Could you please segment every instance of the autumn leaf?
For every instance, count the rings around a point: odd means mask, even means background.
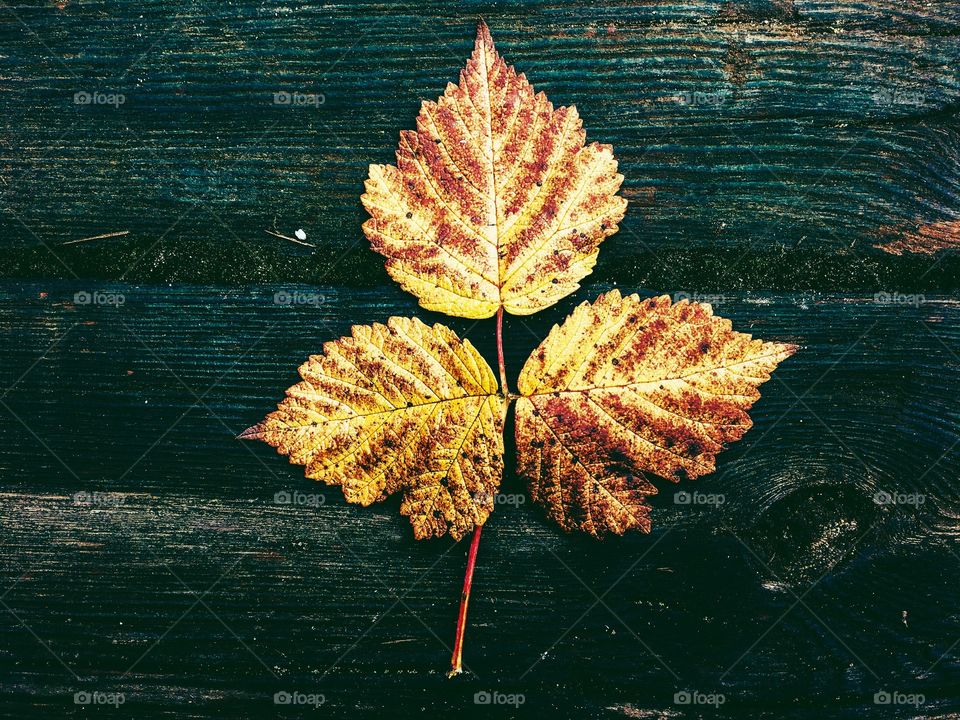
[[[352,336],[324,344],[324,354],[313,356],[298,369],[303,381],[287,389],[287,396],[265,420],[244,432],[240,438],[263,440],[290,458],[290,462],[306,466],[306,476],[342,487],[346,501],[366,506],[402,490],[401,514],[409,516],[417,539],[449,534],[457,540],[477,526],[482,525],[492,511],[503,468],[503,419],[505,403],[491,369],[469,341],[461,341],[451,330],[439,324],[429,327],[417,319],[391,318],[386,325],[354,326]]]
[[[761,341],[736,331],[707,305],[609,293],[581,306],[553,330],[521,370],[517,396],[507,392],[502,331],[503,312],[530,315],[573,293],[595,264],[601,242],[617,230],[627,204],[617,193],[623,180],[609,145],[588,144],[576,107],[556,108],[500,57],[485,24],[480,24],[473,53],[455,86],[451,83],[437,102],[423,102],[415,130],[401,133],[396,165],[371,165],[362,201],[370,217],[362,226],[374,250],[386,257],[387,272],[428,309],[475,319],[496,316],[496,340],[502,395],[490,368],[471,344],[440,324],[429,327],[416,319],[391,318],[386,325],[354,326],[352,335],[329,343],[299,369],[303,381],[290,388],[277,410],[240,436],[265,441],[306,469],[306,476],[341,486],[347,501],[367,506],[402,491],[401,513],[410,517],[417,539],[449,534],[458,540],[472,530],[449,674],[460,674],[467,612],[481,532],[493,508],[503,469],[503,426],[508,401],[515,398],[518,471],[528,481],[532,497],[566,530],[579,529],[598,537],[635,528],[649,532],[653,478],[692,479],[714,471],[716,454],[751,428],[748,412],[777,364],[797,350],[791,345]]]
[[[502,309],[519,316],[536,313],[575,291],[580,280],[592,271],[602,239],[616,232],[627,202],[616,194],[622,181],[610,145],[585,144],[585,134],[575,106],[554,108],[543,93],[536,93],[523,75],[508,67],[495,48],[487,25],[480,23],[473,53],[456,84],[449,84],[437,102],[423,102],[415,130],[402,132],[395,165],[371,165],[362,202],[371,216],[362,227],[375,250],[385,256],[387,272],[428,309],[470,318],[488,318]]]
[[[673,304],[668,296],[643,300],[614,291],[579,306],[561,326],[556,326],[521,370],[516,411],[516,433],[519,473],[528,481],[532,499],[546,506],[549,516],[566,530],[579,529],[597,537],[634,528],[650,532],[650,509],[645,498],[658,492],[651,479],[652,475],[672,480],[693,479],[714,471],[716,454],[728,443],[739,440],[752,425],[747,411],[760,396],[758,389],[780,362],[795,352],[796,346],[757,340],[732,330],[730,321],[714,316],[709,305],[683,301]]]

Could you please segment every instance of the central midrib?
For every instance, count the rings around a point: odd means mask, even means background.
[[[482,73],[482,81],[488,114],[486,120],[486,135],[485,139],[488,163],[488,190],[489,196],[487,221],[485,230],[495,255],[494,259],[497,269],[498,301],[502,307],[503,302],[502,293],[502,269],[500,261],[499,234],[499,220],[494,152],[494,143],[492,127],[492,117],[493,111],[488,72],[488,50],[485,38],[481,45]]]

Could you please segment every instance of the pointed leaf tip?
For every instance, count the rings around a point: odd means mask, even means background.
[[[262,428],[262,423],[259,423],[248,428],[237,435],[235,439],[242,440],[256,440],[261,439]]]
[[[491,32],[488,25],[483,18],[480,18],[477,24],[477,31],[476,44],[482,43],[491,47],[494,45]]]

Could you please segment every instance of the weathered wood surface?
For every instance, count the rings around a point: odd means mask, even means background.
[[[960,446],[960,255],[887,255],[874,244],[925,236],[960,219],[960,3],[913,0],[693,0],[689,2],[139,3],[134,2],[0,3],[0,279],[0,309],[0,715],[20,718],[108,712],[138,717],[477,716],[518,714],[473,703],[476,691],[525,694],[521,714],[536,717],[958,717],[960,679],[960,502],[956,483]],[[445,680],[466,548],[447,541],[416,543],[395,502],[361,510],[264,447],[233,438],[274,406],[304,357],[354,324],[423,312],[392,284],[362,237],[360,195],[368,163],[391,161],[398,134],[462,67],[479,16],[485,17],[502,52],[557,104],[578,104],[590,138],[614,144],[631,204],[620,233],[604,243],[596,272],[575,297],[536,317],[506,320],[508,366],[513,380],[528,352],[575,303],[611,286],[712,298],[739,329],[804,346],[765,387],[749,435],[720,458],[718,473],[689,488],[725,496],[718,507],[676,504],[672,486],[655,499],[654,533],[596,542],[558,532],[529,504],[499,507],[484,533],[467,637],[465,678]],[[493,325],[434,317],[467,336],[491,359]],[[326,696],[319,712],[273,705],[280,690]],[[680,690],[725,694],[723,708],[688,708],[672,702]],[[124,692],[121,710],[74,705],[79,691]],[[324,494],[319,508],[274,504],[282,490]],[[875,705],[877,691],[924,694],[920,707]],[[76,303],[75,292],[123,294],[121,307]],[[274,104],[277,92],[317,94],[316,106]],[[123,104],[76,104],[76,93],[123,94]],[[322,294],[323,301],[282,307],[275,292]],[[304,228],[315,250],[267,236]],[[923,503],[876,504],[876,492],[898,493]],[[70,245],[69,241],[120,230],[130,234]],[[524,493],[508,466],[504,492]]]
[[[235,289],[9,282],[0,285],[0,478],[0,712],[9,717],[54,717],[91,709],[72,705],[75,691],[124,692],[120,716],[215,717],[300,717],[309,711],[273,705],[274,692],[322,693],[327,701],[315,716],[484,717],[512,712],[473,704],[478,690],[525,694],[521,714],[536,717],[954,717],[960,710],[960,649],[957,464],[960,459],[960,304],[931,296],[885,304],[869,297],[752,293],[715,298],[717,311],[757,335],[803,346],[764,388],[747,438],[721,456],[717,473],[686,488],[725,496],[720,506],[677,505],[671,485],[655,498],[654,533],[598,542],[556,531],[530,504],[498,507],[483,534],[464,659],[472,673],[454,682],[445,679],[467,546],[446,541],[416,543],[395,501],[365,509],[346,505],[337,489],[314,483],[264,445],[236,442],[234,435],[273,407],[304,357],[356,324],[418,312],[413,300],[391,285],[364,291],[280,285]],[[526,355],[573,304],[607,288],[596,286],[540,316],[506,320],[507,362],[512,383]],[[491,358],[493,323],[445,319]],[[720,711],[674,705],[674,693],[686,689],[726,696]],[[923,693],[926,702],[917,708],[874,705],[874,692]],[[323,493],[321,507],[276,505],[275,492]],[[323,294],[317,305],[281,306],[273,301],[277,291]],[[120,293],[119,307],[75,303],[74,294],[87,291]],[[923,504],[877,505],[879,492],[923,495]],[[524,493],[508,468],[504,492]]]
[[[673,282],[724,287],[863,289],[876,279],[952,291],[957,286],[957,258],[931,263],[887,256],[872,246],[919,227],[960,218],[960,125],[960,2],[948,1],[697,0],[683,3],[439,2],[268,3],[65,2],[4,4],[0,12],[0,212],[0,265],[7,276],[71,278],[70,272],[131,280],[380,283],[384,271],[366,264],[359,196],[369,162],[391,162],[399,131],[412,125],[421,99],[436,97],[457,74],[470,49],[477,17],[486,17],[502,52],[557,104],[577,104],[591,138],[611,143],[621,163],[631,210],[602,255],[597,277],[659,286],[666,273]],[[301,227],[319,247],[315,252],[268,236],[271,227],[289,235]],[[123,104],[75,104],[75,93],[123,94]],[[315,105],[274,104],[277,92],[314,94]],[[64,247],[67,241],[125,229],[129,236]]]

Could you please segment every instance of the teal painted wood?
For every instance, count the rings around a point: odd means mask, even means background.
[[[672,694],[683,689],[726,694],[722,717],[887,717],[872,699],[877,690],[925,693],[927,702],[911,715],[941,716],[960,711],[956,602],[958,407],[960,257],[889,257],[871,247],[906,227],[958,217],[960,2],[759,0],[623,3],[523,2],[174,5],[124,1],[0,5],[0,276],[29,279],[0,286],[0,600],[0,716],[70,714],[77,690],[124,691],[129,714],[180,717],[288,717],[271,700],[277,690],[324,693],[326,714],[491,717],[475,691],[524,692],[530,716],[625,717],[682,713]],[[719,508],[677,505],[670,486],[656,499],[654,534],[598,543],[556,532],[530,504],[500,507],[484,534],[464,658],[473,675],[451,684],[444,679],[466,549],[446,542],[415,543],[394,502],[362,510],[312,482],[265,447],[236,442],[233,435],[272,408],[303,358],[356,323],[425,312],[391,283],[362,236],[359,197],[368,162],[390,162],[399,131],[411,125],[421,99],[436,97],[464,63],[479,15],[487,19],[502,52],[557,104],[577,103],[591,138],[614,144],[631,204],[622,231],[604,244],[597,270],[576,296],[537,317],[506,319],[509,377],[554,322],[610,284],[708,298],[741,329],[805,346],[765,387],[750,435],[722,456],[718,472],[692,488],[726,496]],[[493,360],[492,325],[431,316],[469,337]],[[324,492],[322,508],[277,506],[276,491]],[[272,296],[285,289],[321,294],[323,303],[278,307]],[[75,292],[121,293],[120,308],[74,302]],[[75,104],[76,92],[124,94],[123,105]],[[923,504],[879,505],[879,491],[924,496]],[[315,105],[274,104],[276,92],[318,94]],[[265,235],[305,228],[313,250]],[[130,235],[64,247],[66,241],[122,229]],[[197,282],[177,288],[116,282]],[[92,505],[75,492],[112,493]],[[505,490],[524,492],[508,468]]]
[[[718,472],[684,488],[724,496],[723,505],[678,504],[668,482],[654,501],[654,533],[597,541],[556,531],[530,503],[498,506],[483,534],[464,659],[472,674],[451,683],[445,679],[467,546],[444,540],[416,543],[394,500],[368,508],[345,505],[338,490],[309,480],[265,445],[238,442],[233,436],[273,407],[304,358],[351,326],[418,312],[413,300],[391,285],[364,291],[280,285],[233,289],[45,282],[0,285],[0,387],[9,388],[0,407],[0,583],[6,608],[0,607],[0,715],[23,718],[68,714],[75,691],[124,692],[129,717],[286,717],[304,712],[272,704],[276,691],[325,694],[323,713],[331,716],[490,717],[491,708],[473,704],[479,691],[525,694],[522,717],[688,717],[672,696],[683,689],[725,694],[718,718],[891,717],[872,700],[878,690],[925,694],[925,703],[910,716],[943,717],[960,710],[956,590],[959,579],[956,469],[960,456],[960,305],[948,298],[898,298],[752,293],[711,298],[738,329],[803,346],[763,388],[750,434],[719,457]],[[572,305],[606,288],[596,287],[535,317],[506,319],[507,366],[512,384],[527,354]],[[493,321],[446,320],[493,360]],[[320,507],[277,505],[277,491],[324,494]],[[323,294],[288,307],[273,300],[281,291]],[[923,497],[923,503],[877,504],[877,492]],[[99,291],[119,304],[77,303],[75,293]],[[508,468],[503,491],[523,497],[524,488]]]
[[[957,288],[958,262],[890,258],[872,245],[923,223],[960,218],[960,157],[957,115],[960,92],[960,2],[761,0],[584,4],[571,2],[278,4],[178,5],[124,1],[11,6],[0,12],[0,102],[3,132],[0,144],[0,275],[22,277],[96,276],[140,280],[239,282],[290,280],[371,285],[384,279],[359,230],[364,216],[358,200],[368,163],[391,161],[400,129],[411,127],[421,99],[437,97],[469,53],[477,17],[486,17],[502,52],[557,104],[577,104],[592,139],[613,143],[626,178],[624,192],[632,202],[622,231],[604,245],[598,277],[650,285],[679,283],[697,287],[868,288],[892,283],[946,291]],[[272,227],[288,235],[303,227],[315,252],[265,235]],[[63,242],[124,229],[131,235],[66,248]],[[274,104],[280,91],[315,96],[305,104]],[[76,93],[103,93],[104,103],[75,104]],[[109,95],[122,94],[124,103],[111,106]]]

